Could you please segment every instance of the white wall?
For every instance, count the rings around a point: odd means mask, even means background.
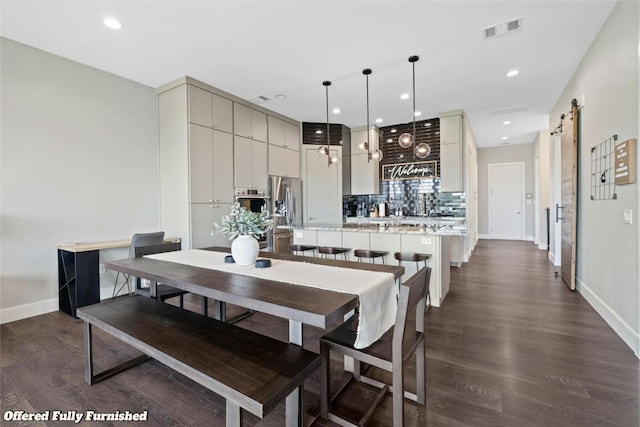
[[[489,215],[488,174],[488,165],[496,163],[525,162],[525,193],[534,193],[534,177],[535,147],[533,143],[530,144],[522,144],[510,146],[479,148],[478,151],[478,234],[480,238],[486,238],[489,234]],[[531,205],[525,205],[525,239],[529,240],[533,240],[534,236],[534,219],[535,207],[532,203]]]
[[[157,123],[156,95],[154,89],[6,39],[0,39],[1,63],[1,113],[0,284],[0,321],[5,322],[57,309],[57,245],[68,242],[114,240],[128,238],[135,232],[158,230],[159,222]],[[122,258],[127,256],[127,249],[105,251],[104,258]],[[102,275],[103,288],[113,285],[113,275]]]
[[[550,129],[559,123],[559,115],[570,110],[571,99],[585,100],[581,113],[579,159],[578,196],[577,281],[578,290],[636,353],[640,354],[639,318],[638,220],[639,198],[638,183],[616,187],[617,200],[590,200],[590,149],[617,133],[620,142],[629,138],[638,138],[639,126],[639,63],[639,3],[635,1],[618,1],[604,25],[550,113]],[[634,224],[623,224],[623,209],[632,209],[634,213]]]
[[[551,175],[550,164],[551,166],[550,138],[549,131],[546,129],[539,132],[535,142],[535,146],[537,170],[535,172],[537,184],[535,191],[536,209],[535,214],[535,241],[538,245],[539,249],[544,250],[548,249],[547,234],[547,226],[546,209],[550,208],[550,222],[554,220],[552,209],[555,208],[551,201],[551,196],[550,189],[551,183],[550,179]]]

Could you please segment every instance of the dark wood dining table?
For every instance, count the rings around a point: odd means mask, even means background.
[[[302,346],[302,334],[303,324],[326,329],[332,325],[342,323],[347,315],[358,306],[358,295],[343,293],[322,289],[243,275],[143,257],[105,262],[106,269],[122,272],[132,276],[150,280],[152,284],[161,283],[218,301],[236,305],[289,320],[289,342]],[[374,264],[263,252],[258,257],[294,261],[300,261],[323,265],[387,273],[392,274],[398,282],[404,273],[404,268],[400,266]],[[302,388],[287,397],[286,403],[287,425],[297,425],[298,420],[294,420],[302,400]],[[214,247],[206,249],[221,252],[229,252],[229,248]]]

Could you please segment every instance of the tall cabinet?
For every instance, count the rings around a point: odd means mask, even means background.
[[[233,102],[229,99],[186,82],[158,93],[159,129],[161,227],[167,234],[182,236],[184,248],[199,248],[216,245],[229,246],[229,242],[225,236],[214,232],[213,224],[220,221],[223,215],[227,214],[234,200],[233,177],[233,139],[231,132],[233,128]]]
[[[466,222],[469,234],[465,237],[452,237],[450,259],[452,264],[460,267],[463,262],[467,262],[476,242],[477,200],[477,148],[470,128],[461,109],[440,114],[440,165],[439,169],[441,181],[441,192],[465,192]]]
[[[230,246],[229,238],[214,231],[214,223],[220,223],[223,216],[228,214],[234,199],[234,187],[266,189],[272,159],[275,166],[280,160],[280,153],[270,151],[270,124],[274,124],[275,134],[282,126],[282,141],[274,137],[274,146],[299,153],[299,123],[260,107],[252,108],[240,98],[185,76],[158,89],[160,180],[160,217],[161,227],[167,234],[182,237],[183,248],[200,248],[212,246]],[[284,171],[281,175],[300,176],[300,154],[285,156]]]

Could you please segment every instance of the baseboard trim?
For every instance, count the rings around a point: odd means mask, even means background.
[[[548,248],[546,243],[538,243],[538,248],[541,250],[547,250]]]
[[[583,282],[576,277],[576,288],[584,298],[606,322],[621,338],[631,349],[640,360],[640,334],[636,332],[622,319],[603,301]]]
[[[560,267],[561,265],[560,258],[555,256],[555,254],[554,253],[550,251],[548,257],[551,263],[555,266]]]
[[[0,310],[0,324],[7,323],[56,311],[59,309],[58,298],[51,299],[32,303]]]
[[[479,234],[478,237],[480,239],[485,239],[492,240],[490,239],[503,240],[524,241],[529,241],[533,242],[535,237],[531,236],[526,236],[522,238],[516,238],[512,236],[508,236],[496,235],[494,236],[486,234]]]
[[[24,319],[56,311],[59,309],[58,298],[41,301],[20,306],[12,307],[0,310],[0,324],[2,324]],[[100,288],[100,300],[112,299],[113,288]]]

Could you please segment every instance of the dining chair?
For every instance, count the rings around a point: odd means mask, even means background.
[[[373,413],[376,406],[381,403],[387,391],[392,391],[392,418],[394,427],[404,426],[404,398],[406,397],[424,406],[426,402],[425,356],[424,327],[426,291],[429,283],[432,268],[424,267],[400,286],[395,324],[380,339],[364,349],[355,349],[353,345],[356,339],[357,315],[320,339],[320,353],[322,357],[321,384],[321,416],[342,425],[350,425],[359,426],[364,425]],[[353,421],[330,411],[331,403],[337,396],[330,397],[330,351],[335,351],[354,359],[353,380],[378,386],[381,390],[377,397],[361,419],[357,421]],[[414,352],[416,356],[416,394],[405,391],[403,381],[404,363]],[[392,382],[391,386],[361,375],[361,363],[368,364],[392,373]],[[416,326],[407,325],[407,317],[415,311]]]
[[[137,258],[147,255],[176,251],[181,250],[181,242],[166,242],[161,244],[142,246],[136,247],[134,255]],[[179,307],[184,309],[184,300],[182,296],[190,292],[159,283],[156,286],[156,299],[165,302],[168,298],[179,297]],[[141,278],[136,278],[136,286],[135,293],[149,297],[151,293],[149,287],[143,287]],[[203,303],[204,314],[206,315],[207,304]]]
[[[133,235],[130,246],[128,258],[135,258],[135,248],[142,246],[146,246],[160,244],[164,242],[164,230],[159,232],[143,233],[137,233]],[[118,272],[115,280],[112,298],[115,298],[126,285],[129,295],[133,293],[132,291],[128,274]],[[118,289],[120,275],[122,275],[124,280]]]

